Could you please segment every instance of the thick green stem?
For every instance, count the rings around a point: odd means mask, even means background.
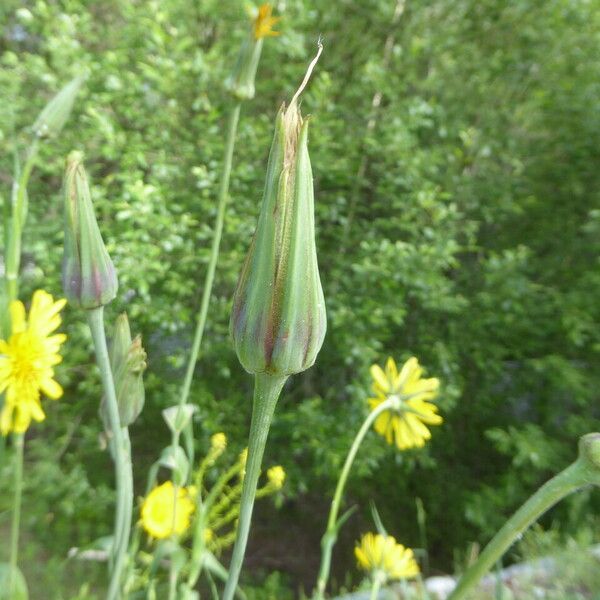
[[[113,458],[115,464],[117,493],[111,575],[107,600],[117,600],[120,596],[121,577],[125,562],[131,527],[132,503],[132,493],[133,487],[131,461],[127,448],[128,440],[124,440],[120,420],[117,400],[113,376],[110,364],[103,319],[103,307],[99,307],[88,312],[88,320],[96,352],[96,358],[101,377],[104,390],[112,438]]]
[[[283,386],[288,376],[273,376],[259,372],[255,377],[255,384],[252,416],[248,448],[248,453],[241,497],[239,523],[228,578],[222,600],[232,600],[235,593],[245,553],[258,481],[261,469],[262,460],[270,426],[276,405]]]
[[[23,461],[24,439],[23,434],[14,434],[13,439],[15,451],[14,476],[14,491],[12,512],[11,533],[10,558],[10,567],[8,577],[8,585],[9,597],[12,597],[15,580],[15,574],[18,562],[18,556],[20,525],[21,507],[22,497]]]
[[[239,101],[232,109],[230,114],[224,154],[223,169],[219,191],[217,213],[208,267],[204,283],[203,293],[193,341],[186,372],[178,404],[182,405],[187,402],[195,368],[204,332],[218,257],[228,196],[233,154],[241,106]]]
[[[332,501],[326,530],[321,541],[322,550],[321,561],[315,596],[316,600],[322,600],[330,573],[332,551],[337,539],[338,527],[338,515],[345,486],[353,463],[359,448],[366,434],[376,419],[382,412],[392,409],[398,405],[398,398],[393,397],[387,399],[370,412],[357,434],[352,444],[342,469]]]
[[[546,483],[525,502],[497,533],[481,554],[474,564],[464,573],[454,591],[449,596],[448,600],[460,600],[465,599],[471,590],[516,540],[520,538],[527,528],[553,506],[568,495],[589,484],[600,485],[600,434],[589,434],[581,439],[579,459]]]

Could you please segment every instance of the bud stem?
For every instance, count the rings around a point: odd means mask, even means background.
[[[359,448],[371,426],[380,414],[395,407],[398,401],[394,398],[389,398],[380,404],[370,412],[357,434],[351,446],[339,477],[331,506],[326,530],[321,541],[322,552],[321,561],[315,596],[315,600],[322,600],[330,573],[332,551],[336,541],[338,531],[344,519],[338,521],[338,515],[344,490],[350,471]]]
[[[88,311],[88,321],[95,348],[97,364],[100,372],[106,400],[107,409],[112,437],[113,460],[115,464],[117,495],[111,567],[111,575],[107,600],[117,600],[120,596],[121,576],[125,562],[131,527],[133,494],[133,487],[131,457],[128,451],[129,443],[128,433],[121,426],[116,393],[106,340],[103,315],[103,306]]]
[[[475,562],[468,568],[459,581],[457,586],[447,600],[460,600],[466,598],[468,593],[494,564],[496,564],[509,547],[524,533],[527,528],[548,510],[568,495],[591,483],[600,486],[600,465],[592,463],[581,451],[582,445],[580,443],[580,454],[577,460],[538,489],[517,511],[496,534]],[[588,434],[592,436],[599,434]]]
[[[236,589],[245,553],[256,492],[265,447],[270,426],[279,396],[288,376],[275,376],[264,373],[256,373],[255,378],[253,408],[248,448],[248,454],[241,495],[239,523],[227,582],[222,600],[232,600]]]

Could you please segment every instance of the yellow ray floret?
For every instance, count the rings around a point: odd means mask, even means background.
[[[141,512],[141,523],[143,527],[150,536],[157,539],[164,539],[174,534],[180,535],[186,532],[190,526],[191,516],[195,507],[192,497],[193,490],[183,487],[178,487],[176,491],[172,481],[167,481],[161,485],[154,488],[143,501]]]
[[[43,421],[45,416],[40,400],[41,392],[52,399],[57,399],[63,395],[63,389],[54,378],[54,366],[61,363],[60,348],[67,338],[65,334],[52,334],[61,324],[60,312],[65,304],[65,300],[54,300],[52,296],[45,291],[39,290],[34,293],[28,318],[22,301],[14,301],[10,303],[11,334],[8,340],[0,340],[0,394],[5,392],[4,405],[0,414],[0,433],[5,436],[12,432],[19,434],[24,433],[29,427],[32,420]]]
[[[368,533],[363,535],[360,542],[355,548],[355,554],[359,567],[363,570],[390,580],[416,577],[420,571],[412,550],[397,543],[394,537],[378,534]]]
[[[384,370],[376,364],[371,367],[373,382],[372,389],[375,397],[369,399],[370,409],[374,409],[391,396],[397,397],[400,402],[400,409],[385,411],[376,418],[374,425],[376,432],[383,436],[389,444],[395,444],[401,450],[417,447],[423,447],[431,435],[427,425],[439,425],[444,421],[438,413],[438,407],[429,401],[437,397],[440,381],[436,378],[422,379],[423,370],[416,358],[412,357],[403,366],[399,373],[395,361],[389,357]]]
[[[274,31],[273,28],[280,19],[280,17],[272,17],[272,8],[269,3],[265,3],[260,6],[253,25],[255,39],[259,39],[270,36],[276,36],[280,34],[280,32]]]

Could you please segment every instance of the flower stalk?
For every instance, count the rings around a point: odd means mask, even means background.
[[[354,439],[342,468],[331,505],[326,530],[321,541],[322,554],[321,561],[315,594],[315,600],[323,600],[330,572],[332,551],[337,539],[338,532],[346,519],[345,515],[338,519],[344,489],[352,466],[359,449],[367,433],[379,415],[388,410],[398,410],[401,400],[397,397],[393,396],[385,400],[369,413]]]
[[[13,442],[15,450],[14,483],[14,489],[11,526],[10,560],[9,564],[8,585],[8,597],[12,597],[16,583],[15,577],[18,563],[18,557],[22,493],[23,469],[24,439],[24,435],[17,433],[13,435]]]
[[[567,496],[583,487],[590,485],[600,486],[600,433],[590,433],[581,438],[579,444],[579,455],[577,460],[538,489],[516,512],[497,533],[478,558],[463,575],[448,600],[463,600],[479,581],[525,531],[548,510]]]
[[[287,376],[274,376],[264,373],[257,373],[255,377],[254,399],[245,476],[243,481],[238,529],[229,571],[229,575],[222,600],[233,600],[243,561],[248,538],[258,480],[260,474],[262,461],[270,426],[277,402],[284,384],[288,378]]]
[[[124,568],[131,527],[133,495],[133,483],[131,457],[127,449],[128,445],[128,436],[121,425],[115,385],[110,363],[103,318],[104,306],[88,310],[88,322],[94,343],[97,364],[99,369],[106,399],[106,413],[109,421],[112,438],[112,446],[116,475],[117,497],[111,565],[111,576],[107,600],[117,600],[120,594],[121,576]]]

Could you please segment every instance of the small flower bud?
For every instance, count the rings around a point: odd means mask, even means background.
[[[212,435],[210,440],[211,444],[211,451],[216,452],[220,454],[224,452],[226,448],[227,444],[227,438],[224,432],[220,432]]]
[[[72,109],[77,94],[85,78],[81,75],[76,77],[63,87],[47,104],[38,117],[32,128],[36,136],[40,138],[50,137],[58,135],[68,118]]]
[[[267,478],[270,484],[275,490],[279,490],[282,488],[285,481],[286,475],[285,471],[282,466],[275,466],[267,469]]]
[[[145,392],[143,380],[143,373],[146,368],[146,353],[141,343],[141,335],[132,339],[130,328],[127,316],[124,312],[117,319],[110,351],[110,359],[115,385],[121,425],[126,428],[135,421],[143,409],[145,401]],[[100,410],[106,428],[110,430],[108,415],[106,414],[105,399],[103,398]]]
[[[313,364],[322,345],[326,329],[325,303],[318,270],[314,226],[314,198],[312,172],[307,146],[308,120],[303,120],[294,98],[288,109],[282,108],[277,117],[274,136],[269,158],[263,202],[256,230],[235,291],[230,328],[238,358],[245,369],[251,373],[266,373],[271,375],[286,376],[306,370]]]
[[[241,100],[252,99],[255,94],[255,79],[264,39],[266,37],[280,35],[271,28],[279,21],[279,17],[272,17],[272,9],[269,3],[264,3],[258,10],[253,19],[252,28],[248,36],[243,43],[234,69],[231,75],[226,81],[226,88],[236,97]]]
[[[68,158],[64,184],[65,214],[64,253],[63,262],[63,285],[65,296],[72,305],[87,309],[93,309],[107,304],[115,298],[118,287],[116,272],[105,246],[95,217],[87,178],[82,162],[82,155],[74,151]]]

